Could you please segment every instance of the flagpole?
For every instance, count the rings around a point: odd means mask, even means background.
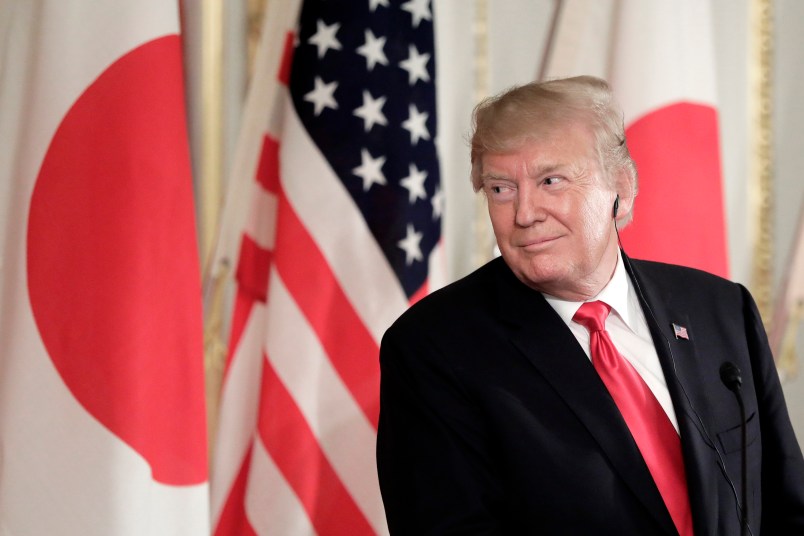
[[[223,107],[223,33],[224,29],[223,4],[222,0],[203,0],[201,7],[202,29],[201,88],[202,96],[202,114],[199,203],[200,252],[205,275],[214,249],[219,220],[222,195]],[[225,280],[225,274],[216,274],[213,299],[209,301],[205,317],[204,336],[204,362],[206,389],[208,444],[211,451],[217,426],[217,409],[226,347],[221,338],[223,287],[220,283]]]
[[[220,211],[222,195],[222,180],[223,84],[223,2],[219,0],[203,0],[202,7],[202,126],[202,147],[200,177],[200,218],[201,254],[205,266],[212,252]]]

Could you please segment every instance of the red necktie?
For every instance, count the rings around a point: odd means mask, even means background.
[[[600,301],[583,303],[572,320],[582,325],[590,332],[590,351],[593,364],[619,409],[645,461],[678,531],[681,536],[693,536],[692,521],[681,449],[680,439],[669,418],[645,382],[628,361],[619,354],[605,329],[605,322],[611,307]]]

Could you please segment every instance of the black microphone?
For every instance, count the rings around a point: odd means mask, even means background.
[[[727,361],[722,364],[720,368],[720,376],[721,380],[726,387],[735,394],[739,406],[741,423],[741,471],[742,475],[741,490],[741,534],[744,536],[748,535],[748,513],[747,490],[747,437],[745,409],[743,399],[741,392],[742,380],[740,369],[734,364]]]
[[[741,373],[738,367],[732,363],[727,361],[722,364],[720,368],[720,376],[722,381],[726,387],[737,395],[741,400],[741,392],[742,380]]]

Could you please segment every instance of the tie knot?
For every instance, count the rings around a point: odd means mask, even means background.
[[[605,321],[609,314],[611,309],[609,305],[601,301],[583,303],[574,316],[573,320],[582,325],[591,332],[604,330]]]

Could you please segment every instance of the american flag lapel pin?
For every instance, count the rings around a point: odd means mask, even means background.
[[[673,331],[676,339],[682,339],[689,340],[689,335],[686,327],[672,322]]]

